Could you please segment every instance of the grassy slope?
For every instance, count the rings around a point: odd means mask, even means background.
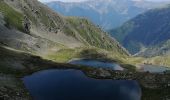
[[[169,63],[170,59],[170,56],[168,55],[166,56],[157,56],[149,58],[139,57],[132,57],[128,58],[123,62],[125,63],[129,63],[133,65],[138,65],[146,63],[147,64],[158,65],[163,66],[170,67],[170,61]]]
[[[76,31],[91,45],[96,47],[105,49],[110,50],[115,50],[112,48],[116,47],[116,41],[114,44],[110,37],[99,28],[97,27],[93,24],[87,20],[82,18],[73,17],[69,17],[68,19],[67,17],[67,20],[73,28],[75,28]]]
[[[95,48],[98,52],[98,50],[105,49],[109,51],[113,56],[114,60],[115,59],[117,58],[126,57],[127,55],[125,51],[124,51],[120,45],[117,44],[119,43],[109,37],[107,34],[93,24],[87,20],[82,18],[71,17],[67,17],[59,16],[55,14],[53,14],[53,16],[50,14],[49,13],[50,18],[47,17],[49,16],[46,16],[45,12],[51,12],[49,9],[49,11],[43,7],[41,7],[39,19],[40,22],[43,21],[43,24],[47,26],[48,26],[51,21],[53,23],[51,28],[55,28],[59,29],[64,32],[65,35],[71,36],[84,43],[87,47],[88,48]],[[66,62],[71,59],[76,57],[80,57],[80,52],[83,51],[84,47],[81,47],[73,49],[65,48],[64,48],[58,51],[49,53],[47,58],[56,61],[62,62]],[[27,13],[30,13],[31,16],[33,16],[32,10],[31,12],[29,9]],[[37,8],[33,7],[35,8],[33,9],[39,9]],[[63,21],[58,21],[61,20]],[[116,55],[116,58],[114,58],[115,57]],[[28,2],[27,0],[26,2]],[[37,24],[36,22],[35,24]],[[79,49],[81,50],[78,50]]]
[[[70,49],[64,48],[58,51],[54,52],[52,52],[48,55],[46,57],[55,61],[60,62],[66,62],[72,59],[73,58],[86,58],[99,59],[99,58],[103,59],[111,57],[113,58],[117,56],[117,57],[120,56],[123,58],[125,58],[128,56],[125,56],[113,54],[113,52],[107,51],[106,50],[93,47],[82,47],[78,48]]]
[[[59,30],[64,32],[67,36],[71,36],[76,39],[83,43],[87,46],[91,45],[92,46],[99,48],[108,50],[112,52],[114,52],[115,55],[127,55],[127,54],[123,48],[118,44],[118,42],[110,38],[107,33],[103,32],[100,28],[97,27],[93,24],[87,20],[82,18],[68,17],[67,18],[59,15],[48,8],[42,4],[41,4],[35,0],[31,1],[27,0],[24,0],[22,4],[21,2],[21,5],[24,5],[21,9],[25,15],[27,15],[31,21],[33,25],[37,27],[37,29],[41,29],[42,24],[44,25],[44,29],[43,31],[48,33],[49,35],[49,29],[51,32],[55,32]],[[35,13],[36,10],[39,13]],[[48,14],[45,13],[48,12]],[[52,38],[51,36],[50,38]]]
[[[166,7],[155,9],[138,16],[135,18],[125,23],[123,26],[111,31],[111,32],[115,38],[123,44],[124,44],[123,41],[128,34],[134,34],[128,39],[133,41],[128,41],[126,47],[127,49],[135,52],[138,51],[143,50],[143,48],[146,49],[144,52],[141,52],[137,55],[142,57],[136,57],[129,60],[133,62],[131,63],[141,64],[145,62],[148,62],[155,65],[168,66],[170,66],[170,62],[169,64],[170,58],[170,43],[167,37],[169,37],[169,30],[168,26],[169,27],[167,15],[169,15],[169,12],[170,6],[166,6]],[[139,41],[146,39],[144,43],[151,40],[154,42],[159,40],[161,41],[162,39],[162,42],[156,44],[152,44],[149,46],[143,46],[145,45],[141,42],[136,41],[131,38],[132,37],[140,38]],[[145,36],[148,38],[144,38],[143,35]],[[142,34],[142,35],[138,35],[138,34]],[[152,18],[152,22],[151,20]]]
[[[52,28],[60,28],[60,30],[63,30],[65,34],[69,35],[67,36],[72,36],[78,39],[79,39],[86,44],[87,44],[87,47],[82,47],[73,49],[65,48],[61,48],[61,50],[53,52],[49,52],[44,58],[59,62],[66,62],[72,59],[73,58],[91,58],[96,59],[100,58],[101,59],[112,60],[122,64],[132,64],[134,65],[143,61],[141,58],[129,58],[122,48],[120,46],[119,47],[117,42],[113,40],[104,32],[99,28],[98,28],[86,19],[71,17],[63,18],[62,20],[61,16],[59,16],[55,14],[49,19],[45,12],[50,12],[52,11],[41,6],[33,9],[35,10],[39,8],[41,8],[41,15],[34,17],[34,11],[32,12],[30,8],[29,7],[29,3],[33,1],[31,1],[25,0],[24,2],[26,3],[27,11],[26,11],[22,9],[25,15],[26,14],[28,16],[34,25],[38,25],[38,21],[42,22],[42,23],[48,27],[49,27],[49,23],[51,22],[50,26],[52,26]],[[20,22],[20,18],[21,20],[23,15],[13,9],[6,4],[5,3],[1,3],[4,5],[7,7],[8,7],[9,11],[6,9],[8,13],[9,12],[11,11],[16,13],[14,15],[15,21],[13,25],[13,23],[11,23],[11,26],[18,26],[16,25],[15,24],[16,22],[19,22],[19,26],[22,27],[22,22]],[[82,51],[83,53],[85,51],[89,51],[87,55],[82,55]],[[13,20],[11,16],[13,15],[9,15],[10,19]],[[81,36],[82,38],[76,36],[77,34]],[[6,70],[11,71],[4,67],[5,69],[2,70]],[[19,18],[17,17],[16,18],[15,17],[16,16],[21,16]],[[37,21],[36,17],[39,19]],[[89,46],[89,44],[91,45],[93,46]],[[36,2],[35,5],[36,7]]]
[[[169,55],[167,56],[158,56],[150,58],[147,60],[149,61],[153,64],[164,66],[166,66],[170,67],[170,56]]]
[[[54,52],[50,54],[46,55],[47,56],[43,58],[54,60],[52,61],[61,62],[66,62],[70,60],[75,57],[76,57],[75,49],[61,49],[61,50]]]
[[[139,15],[123,24],[122,26],[116,29],[113,29],[111,32],[115,38],[119,40],[122,44],[123,45],[133,54],[140,52],[144,47],[148,47],[158,45],[159,43],[167,41],[170,37],[169,32],[169,18],[170,12],[169,13],[170,6],[166,6],[162,8],[153,9],[148,11],[144,13]]]
[[[48,59],[52,59],[56,61],[63,62],[65,62],[73,58],[78,58],[90,56],[90,57],[95,56],[92,58],[99,58],[98,55],[107,55],[104,58],[121,61],[125,61],[126,57],[128,57],[126,53],[118,43],[114,40],[110,38],[107,34],[87,20],[86,19],[78,18],[73,17],[63,18],[42,5],[43,4],[37,4],[39,3],[35,0],[31,1],[27,0],[25,0],[22,2],[26,8],[25,10],[22,6],[21,9],[25,15],[26,14],[29,17],[31,21],[35,26],[40,24],[39,21],[41,22],[47,27],[51,26],[53,28],[57,29],[59,28],[65,32],[65,34],[73,36],[73,37],[78,39],[85,43],[88,46],[86,47],[81,48],[83,47],[73,49],[65,48],[55,52],[53,52],[48,55]],[[16,11],[11,7],[2,1],[1,1],[0,5],[1,5],[0,11],[4,13],[6,21],[8,22],[10,26],[14,26],[18,29],[22,30],[22,23],[23,15]],[[86,56],[82,56],[81,53],[86,50],[90,51],[89,52]],[[34,3],[33,4],[34,11],[32,11],[30,3]],[[35,10],[36,10],[40,11],[38,15],[35,14]],[[47,16],[46,12],[49,12],[49,16]],[[75,36],[78,34],[80,37]]]
[[[70,18],[66,18],[71,27],[76,30],[77,34],[78,33],[86,40],[88,44],[96,46],[97,48],[95,48],[97,53],[96,52],[96,56],[98,53],[99,55],[103,53],[104,52],[98,52],[102,50],[101,48],[107,49],[110,50],[106,55],[107,55],[107,58],[112,59],[116,59],[121,61],[125,63],[130,63],[136,65],[134,64],[142,63],[144,60],[144,58],[130,58],[126,57],[126,54],[123,54],[121,50],[116,47],[116,43],[113,43],[113,41],[110,41],[108,37],[107,37],[104,32],[103,34],[100,28],[97,28],[91,23],[87,20],[79,18],[69,17]],[[1,2],[0,5],[1,5],[0,10],[5,16],[4,16],[7,22],[8,22],[10,26],[14,26],[18,29],[22,30],[22,21],[23,15],[13,9],[6,4],[2,1],[0,1]],[[74,58],[81,57],[83,56],[80,56],[81,51],[88,49],[86,48],[80,48],[72,49],[64,48],[66,49],[61,49],[61,50],[57,52],[58,51],[49,54],[48,57],[50,59],[61,62],[66,62],[71,59]],[[159,64],[163,63],[165,65],[170,65],[168,61],[169,57],[161,57],[157,56],[159,57],[155,57],[152,59],[148,59],[151,60],[155,64]],[[44,14],[43,13],[40,17],[41,21],[45,20],[49,22],[42,22],[47,25],[48,25],[47,23],[51,22],[49,21],[54,21],[58,19],[58,18],[54,20],[48,20],[48,17]],[[64,30],[67,30],[66,34],[70,35],[75,36],[76,33],[74,33],[75,31],[70,28],[64,28]],[[53,23],[52,27],[57,27]],[[31,12],[26,12],[29,13],[30,13],[31,16],[33,16]],[[47,11],[43,9],[42,9],[43,12]],[[88,48],[90,50],[91,48],[92,47]],[[32,18],[31,20],[34,22]],[[6,70],[8,69],[4,69],[2,70]],[[73,33],[73,34],[70,33],[74,32]],[[103,35],[103,36],[101,35],[102,33]],[[76,50],[79,49],[81,50]],[[35,18],[34,20],[36,20]],[[94,55],[93,53],[92,55]]]
[[[110,31],[111,35],[116,38],[119,42],[123,44],[123,41],[128,34],[128,32],[130,32],[132,28],[133,30],[134,24],[134,23],[129,21],[123,24],[125,25],[123,27],[119,27],[115,29],[111,30]]]
[[[84,48],[68,49],[64,49],[64,48],[60,50],[55,52],[50,52],[52,53],[47,55],[43,58],[53,60],[55,62],[67,63],[68,61],[74,59],[72,58],[77,58],[81,59],[79,58],[91,59],[95,59],[109,61],[114,62],[119,64],[123,67],[132,71],[133,71],[137,68],[134,65],[138,64],[142,62],[142,58],[136,58],[132,57],[124,56],[117,54],[114,53],[116,52],[107,51],[102,49],[91,47],[84,47]]]
[[[22,24],[23,14],[27,15],[30,19],[33,25],[37,27],[38,28],[40,28],[40,23],[42,23],[47,28],[51,27],[52,29],[56,29],[60,28],[60,30],[64,31],[65,35],[72,36],[77,39],[84,43],[88,47],[81,47],[73,49],[65,48],[55,52],[49,53],[48,58],[48,59],[52,59],[56,61],[63,62],[65,62],[73,58],[82,57],[87,57],[87,54],[86,56],[82,56],[81,54],[84,50],[88,50],[89,52],[88,56],[94,56],[93,58],[99,57],[97,56],[100,55],[107,55],[106,59],[107,58],[116,59],[121,60],[127,57],[128,57],[127,54],[118,43],[118,42],[112,39],[104,32],[98,27],[97,27],[86,19],[71,17],[63,17],[55,13],[46,7],[35,0],[32,1],[26,0],[23,1],[18,3],[21,3],[18,5],[22,5],[19,9],[24,13],[22,14],[21,14],[13,9],[11,4],[10,5],[10,6],[3,1],[0,3],[2,7],[0,8],[2,12],[5,12],[5,18],[9,19],[9,21],[10,25],[22,30]],[[34,11],[38,11],[37,15]],[[46,12],[50,13],[47,16]]]
[[[3,3],[5,2],[1,0],[0,3],[0,12],[3,13],[5,21],[6,21],[6,26],[10,28],[11,27],[12,27],[16,28],[21,31],[24,31],[22,23],[23,17],[23,15],[16,11],[12,8],[10,7],[5,3]]]

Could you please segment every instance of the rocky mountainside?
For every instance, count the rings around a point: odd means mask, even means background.
[[[133,54],[137,53],[137,55],[141,55],[150,57],[154,56],[165,55],[163,54],[168,54],[170,49],[169,50],[170,28],[170,16],[169,18],[170,12],[170,7],[168,4],[167,6],[160,8],[154,9],[142,14],[141,14],[133,19],[128,21],[129,22],[124,23],[124,25],[116,29],[111,30],[112,36],[114,37],[120,42]]]
[[[85,17],[87,18],[97,25],[98,25],[105,29],[106,30],[112,29],[121,25],[126,21],[136,16],[137,15],[142,13],[150,9],[161,6],[166,4],[168,2],[155,3],[157,2],[150,2],[142,0],[141,1],[129,0],[90,0],[88,1],[75,3],[53,2],[47,2],[46,5],[58,12],[66,16],[74,16]]]
[[[119,54],[123,54],[127,55],[127,53],[125,49],[114,39],[110,37],[107,33],[103,32],[99,27],[97,27],[89,21],[85,19],[81,18],[71,17],[66,17],[58,14],[36,0],[1,0],[0,3],[0,22],[1,20],[0,27],[0,43],[3,45],[11,47],[20,50],[28,52],[42,54],[46,53],[50,49],[55,49],[57,50],[63,48],[88,47],[86,46],[89,46],[99,48],[107,50],[114,51]]]

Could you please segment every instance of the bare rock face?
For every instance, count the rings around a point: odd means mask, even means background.
[[[24,29],[26,33],[30,33],[31,25],[31,23],[27,16],[24,16],[24,22],[23,20]]]

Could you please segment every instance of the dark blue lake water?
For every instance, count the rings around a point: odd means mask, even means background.
[[[87,59],[81,59],[79,60],[73,60],[68,63],[73,64],[74,64],[78,65],[76,64],[81,65],[90,66],[95,67],[108,68],[114,70],[123,70],[123,68],[119,65],[115,63],[108,62],[95,60]]]
[[[105,80],[93,79],[86,76],[83,72],[76,70],[44,70],[46,71],[41,71],[33,74],[29,76],[24,77],[23,80],[26,87],[27,88],[34,99],[35,100],[141,100],[141,89],[138,83],[139,82],[134,81],[118,80]]]

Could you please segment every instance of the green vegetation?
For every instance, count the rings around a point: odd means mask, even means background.
[[[70,60],[75,57],[76,57],[76,54],[74,49],[62,49],[58,51],[50,54],[47,56],[47,58],[53,60],[53,61],[62,62],[66,62]]]
[[[101,45],[100,43],[102,39],[100,38],[102,38],[100,33],[102,32],[98,30],[97,30],[95,26],[90,23],[88,23],[90,22],[84,19],[77,18],[71,17],[69,17],[68,20],[72,27],[73,26],[77,31],[88,43],[97,47],[101,47],[102,43]],[[104,45],[103,46],[104,48]]]
[[[165,98],[165,100],[170,97],[169,90],[170,92],[170,88],[166,88],[156,89],[150,89],[143,87],[142,88],[142,100],[164,100]]]
[[[90,48],[86,49],[84,49],[79,52],[79,56],[82,58],[93,59],[107,59],[107,54],[103,53],[105,52],[100,52],[100,49]]]
[[[93,59],[102,59],[109,60],[109,58],[108,58],[106,53],[100,49],[89,47],[90,48],[86,47],[82,48],[84,47],[80,48],[68,49],[69,48],[62,49],[56,52],[52,52],[45,57],[44,58],[58,62],[67,62],[72,59],[74,58],[78,58]]]
[[[94,47],[108,50],[115,53],[113,54],[115,55],[120,55],[127,56],[128,54],[122,48],[118,43],[116,40],[111,39],[111,37],[106,33],[101,30],[101,28],[97,27],[89,21],[85,19],[81,18],[71,17],[61,17],[57,14],[55,14],[48,9],[45,8],[40,5],[37,6],[33,5],[31,7],[31,3],[39,4],[35,1],[31,2],[28,0],[24,0],[23,2],[18,4],[18,5],[22,5],[21,9],[19,10],[23,11],[24,15],[25,15],[30,19],[32,28],[33,31],[42,30],[48,33],[49,32],[56,32],[57,34],[58,30],[59,30],[68,36],[70,35],[71,36],[76,39],[80,42],[85,44],[87,46],[94,46]],[[17,12],[12,8],[7,5],[4,1],[0,1],[3,3],[0,5],[6,6],[1,8],[1,9],[6,7],[6,8],[10,9],[7,11],[3,11],[6,12],[9,18],[7,19],[13,20],[9,22],[11,23],[14,23],[18,25],[11,24],[11,26],[16,27],[23,28],[22,24],[22,20],[23,16]],[[62,58],[57,59],[61,61],[62,61],[68,57],[69,56],[63,57],[60,55],[56,55]],[[40,33],[40,37],[45,38],[47,36]],[[12,17],[11,17],[14,12],[16,16]],[[20,23],[18,22],[13,22],[19,20],[21,19]],[[52,42],[55,42],[53,38],[51,37]],[[9,16],[7,12],[11,13],[10,14]],[[46,14],[46,12],[49,12],[49,14]],[[62,52],[58,52],[60,53],[58,54],[62,54]],[[34,35],[36,34],[32,33],[34,37]],[[63,53],[68,54],[64,52],[63,52]],[[56,57],[51,57],[54,58]]]
[[[149,63],[157,65],[165,66],[170,67],[170,56],[158,56],[154,57],[146,59]]]
[[[24,31],[22,23],[23,17],[24,16],[20,13],[16,11],[5,3],[3,3],[5,2],[1,0],[0,3],[0,12],[2,12],[4,16],[4,18],[6,22],[6,26],[10,28],[12,27],[16,28],[21,31]]]
[[[109,51],[111,51],[115,52],[115,54],[127,55],[125,51],[120,47],[122,46],[119,46],[118,42],[112,39],[111,38],[109,35],[101,30],[102,29],[94,25],[89,21],[85,19],[81,18],[73,17],[68,17],[67,20],[72,27],[75,28],[76,32],[89,44],[92,46],[94,46],[98,48],[105,49]],[[69,31],[73,34],[77,34],[72,31]]]
[[[93,59],[100,60],[104,61],[117,63],[121,65],[123,67],[131,71],[135,71],[136,70],[136,66],[135,65],[140,63],[142,62],[142,58],[133,58],[133,57],[131,58],[126,56],[118,55],[114,54],[114,52],[110,52],[102,49],[91,47],[83,47],[85,48],[81,47],[83,48],[67,49],[69,48],[62,49],[58,51],[54,52],[52,52],[44,57],[46,59],[53,60],[55,62],[67,63],[70,60],[75,59],[73,58],[82,59],[80,58],[87,59]]]
[[[63,30],[66,35],[76,37],[75,31],[73,29],[73,27],[72,27],[68,25],[69,26],[64,26],[64,30]]]
[[[139,15],[123,24],[122,26],[116,29],[111,30],[111,32],[112,36],[116,37],[117,40],[121,42],[124,47],[132,54],[136,54],[137,53],[141,56],[151,57],[156,56],[162,56],[166,51],[170,50],[170,48],[168,47],[169,43],[166,44],[166,41],[168,41],[170,37],[169,33],[170,29],[170,18],[168,17],[166,17],[170,15],[169,9],[170,11],[170,7],[168,4],[167,6],[155,9],[150,10],[144,13]],[[149,50],[143,51],[143,48],[149,48]],[[164,43],[168,46],[165,47],[163,43]],[[140,54],[141,53],[143,54]]]
[[[120,43],[123,43],[123,41],[128,34],[134,27],[134,23],[130,21],[129,21],[125,23],[124,26],[125,27],[120,27],[116,29],[112,30],[110,30],[111,35],[117,39]]]

